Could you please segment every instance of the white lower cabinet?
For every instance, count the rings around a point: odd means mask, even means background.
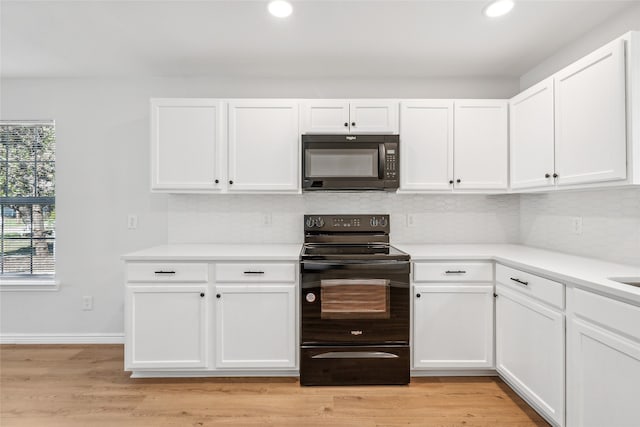
[[[125,295],[125,369],[141,376],[188,375],[227,375],[231,370],[233,375],[275,371],[294,371],[297,367],[298,320],[297,299],[298,273],[297,264],[292,262],[238,262],[212,263],[189,261],[170,262],[150,259],[144,262],[128,262]]]
[[[573,311],[568,327],[567,400],[567,425],[572,426],[602,426],[629,427],[639,425],[637,402],[640,390],[640,307],[614,300],[579,289],[574,289],[571,295]]]
[[[216,368],[296,368],[296,353],[295,284],[276,285],[268,284],[228,284],[216,285]]]
[[[149,284],[142,286],[129,286],[126,291],[126,309],[125,322],[126,326],[125,369],[132,370],[139,368],[171,369],[188,368],[207,368],[210,331],[208,327],[208,303],[207,286],[193,286],[178,284],[169,286]]]
[[[530,297],[498,283],[496,289],[496,369],[503,378],[549,419],[558,425],[564,425],[564,316],[562,312]]]
[[[493,368],[493,284],[474,284],[419,285],[414,287],[414,296],[413,364],[415,368],[455,369],[460,368]]]

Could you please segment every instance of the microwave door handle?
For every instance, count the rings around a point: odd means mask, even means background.
[[[378,179],[382,180],[383,178],[384,180],[385,172],[385,163],[386,151],[384,143],[380,143],[378,149],[379,153],[377,154],[379,155],[378,162]]]

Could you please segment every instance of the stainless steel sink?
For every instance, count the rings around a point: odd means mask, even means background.
[[[636,287],[640,287],[640,277],[613,277],[608,279],[620,283]]]

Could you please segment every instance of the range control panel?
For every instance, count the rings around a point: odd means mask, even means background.
[[[376,232],[389,233],[389,215],[385,214],[379,215],[304,215],[304,231],[346,232]]]

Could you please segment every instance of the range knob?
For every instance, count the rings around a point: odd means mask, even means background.
[[[315,223],[315,220],[312,218],[310,217],[306,219],[305,225],[309,228],[310,228],[314,227]]]
[[[319,217],[315,219],[315,226],[320,228],[324,226],[325,223],[324,222],[323,218]]]
[[[379,221],[378,218],[374,217],[373,216],[370,220],[370,225],[373,227],[375,227],[379,225]]]
[[[385,217],[381,217],[383,218],[380,218],[379,225],[382,227],[386,227],[387,225],[387,219]]]

